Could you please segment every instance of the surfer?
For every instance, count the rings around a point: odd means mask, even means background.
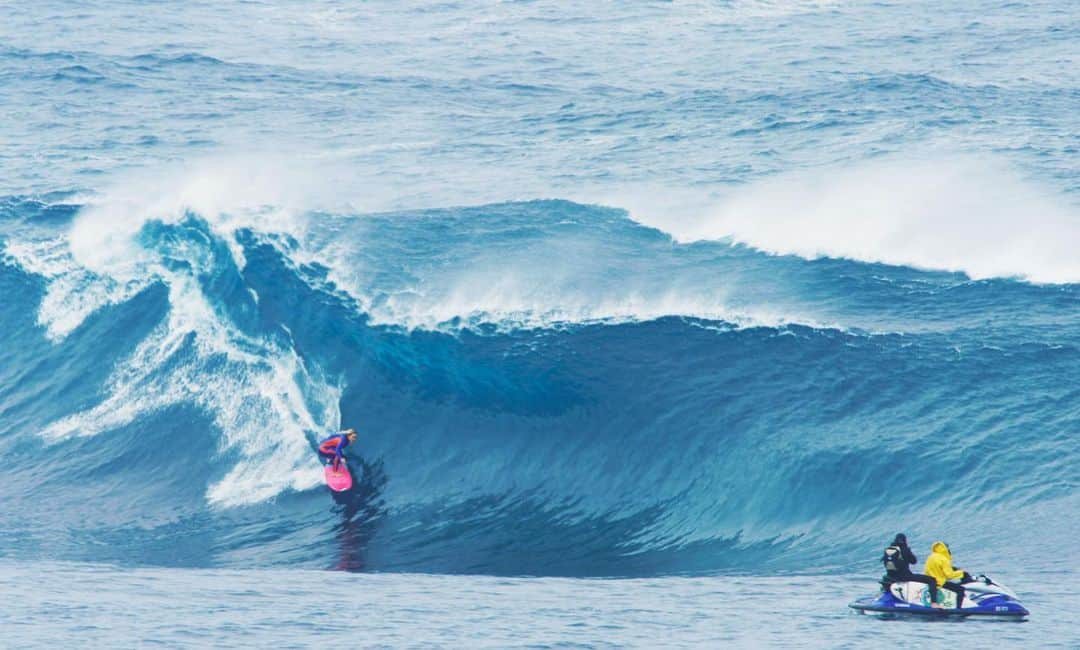
[[[318,452],[321,459],[325,465],[332,464],[336,472],[340,464],[343,456],[343,450],[349,445],[356,442],[358,435],[355,429],[350,428],[342,431],[327,438],[319,443]]]

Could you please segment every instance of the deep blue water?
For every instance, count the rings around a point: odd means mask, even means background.
[[[201,579],[241,570],[253,584],[284,569],[565,578],[626,577],[680,590],[672,575],[712,579],[811,575],[877,578],[880,548],[903,529],[923,557],[934,539],[948,540],[960,565],[990,572],[1057,613],[1019,643],[1069,643],[1076,631],[1053,622],[1078,599],[1046,577],[1075,565],[1080,454],[1080,65],[1080,13],[1070,3],[739,1],[566,6],[546,2],[418,3],[42,3],[0,6],[0,455],[0,560],[83,574],[90,562]],[[334,500],[324,487],[313,447],[323,435],[349,425],[362,432],[351,456],[358,489]],[[681,643],[753,642],[735,637],[683,636]],[[804,632],[797,621],[772,641],[786,644]],[[640,630],[605,642],[640,644]],[[603,631],[567,642],[605,643]]]

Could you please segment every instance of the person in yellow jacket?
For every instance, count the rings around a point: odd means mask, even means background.
[[[962,583],[971,581],[970,573],[952,566],[952,558],[950,548],[943,541],[935,541],[932,546],[932,551],[925,562],[924,573],[934,578],[938,586],[953,592],[957,594],[957,609],[961,606],[965,591],[961,585],[954,582],[948,582],[952,580],[958,580]]]

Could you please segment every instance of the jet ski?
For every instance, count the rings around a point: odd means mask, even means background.
[[[906,581],[883,583],[883,588],[878,594],[867,596],[850,603],[849,607],[863,614],[888,615],[917,615],[935,617],[970,617],[1024,620],[1030,613],[1018,600],[1014,592],[985,575],[980,575],[971,582],[963,583],[965,594],[960,607],[956,608],[956,593],[943,589],[938,589],[939,599],[945,607],[935,608],[930,606],[928,586],[920,582]]]

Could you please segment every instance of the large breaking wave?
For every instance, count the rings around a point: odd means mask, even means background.
[[[293,565],[486,573],[596,575],[802,569],[850,559],[861,545],[898,527],[938,535],[936,512],[969,512],[954,531],[989,543],[988,522],[1022,534],[1021,507],[1050,518],[1075,506],[1075,434],[1080,428],[1080,295],[1075,284],[1041,285],[839,259],[771,255],[725,240],[684,243],[632,220],[624,210],[562,201],[510,202],[463,208],[358,213],[338,206],[298,209],[279,193],[221,205],[200,180],[175,196],[8,198],[3,204],[3,360],[1,513],[12,553],[166,564]],[[313,443],[340,425],[360,428],[361,486],[354,497],[335,503],[321,486]],[[1075,280],[1068,269],[1034,279]]]

